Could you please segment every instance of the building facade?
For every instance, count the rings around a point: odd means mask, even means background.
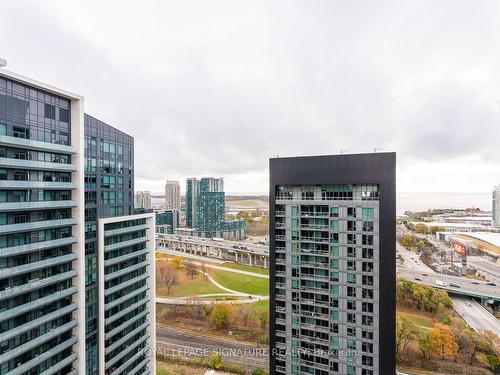
[[[135,195],[135,208],[139,209],[150,210],[152,209],[152,201],[151,196],[149,191],[137,191]]]
[[[84,374],[85,297],[84,282],[84,193],[83,98],[79,96],[0,69],[0,374]]]
[[[155,218],[153,213],[147,213],[99,219],[99,257],[98,261],[99,299],[99,337],[98,341],[99,355],[99,374],[116,375],[156,374],[155,362],[156,334],[155,299],[155,238],[154,225]]]
[[[186,226],[189,228],[196,228],[197,224],[196,220],[197,214],[196,215],[197,200],[199,189],[199,181],[195,178],[188,178],[186,181]]]
[[[287,158],[270,159],[270,255],[271,267],[270,318],[271,374],[315,374],[382,375],[395,374],[395,153],[375,153],[371,154]]]
[[[133,138],[96,119],[84,114],[82,97],[0,69],[0,374],[154,374],[155,357],[146,355],[155,345],[150,325],[154,323],[154,272],[154,248],[154,216],[133,215]],[[149,320],[148,327],[142,330],[143,316]]]
[[[240,239],[245,237],[246,229],[246,224],[244,220],[239,220],[226,222],[225,217],[225,198],[223,178],[206,177],[199,180],[195,178],[189,178],[186,182],[186,224],[188,228],[195,229],[195,236],[211,238],[215,237],[222,238]]]
[[[492,196],[492,225],[496,227],[500,227],[500,185],[498,185],[493,189]]]
[[[180,185],[179,181],[167,181],[165,185],[165,202],[168,209],[174,209],[181,213],[181,202]]]
[[[179,215],[179,211],[174,209],[168,209],[160,212],[156,212],[155,217],[156,231],[160,233],[169,234],[173,234],[175,230],[179,227],[179,222],[180,218]]]
[[[85,256],[86,319],[86,374],[97,374],[99,369],[98,355],[99,351],[98,341],[99,315],[98,256],[100,252],[98,244],[98,220],[102,218],[115,217],[134,214],[134,199],[133,195],[134,187],[134,138],[99,120],[85,114]]]

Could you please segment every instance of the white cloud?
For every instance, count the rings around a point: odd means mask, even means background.
[[[500,43],[499,3],[495,1],[426,1],[412,2],[390,1],[162,1],[6,1],[2,6],[4,32],[0,34],[0,54],[9,60],[10,69],[82,94],[86,97],[86,111],[136,137],[136,188],[163,191],[163,180],[204,175],[225,176],[227,191],[267,191],[268,157],[275,156],[339,153],[340,148],[363,152],[378,148],[398,151],[398,189],[402,191],[488,191],[500,179],[497,141],[500,137]],[[464,177],[457,186],[456,175]]]

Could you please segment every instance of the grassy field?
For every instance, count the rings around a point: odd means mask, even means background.
[[[161,271],[157,270],[158,281],[157,284],[157,296],[180,297],[195,296],[205,294],[225,293],[227,292],[217,287],[205,278],[201,273],[197,275],[192,279],[186,275],[184,269],[176,269],[172,267],[171,268],[175,273],[178,280],[178,284],[171,289],[169,294],[166,287],[162,286],[161,279]]]
[[[246,265],[236,264],[230,262],[226,262],[221,265],[222,266],[228,268],[251,272],[265,275],[269,275],[269,269],[257,267],[250,266]]]
[[[224,271],[212,269],[208,271],[215,280],[222,285],[232,290],[244,293],[259,295],[269,295],[269,280],[267,279],[254,277],[236,273],[228,271]]]
[[[259,301],[252,304],[251,306],[254,307],[255,311],[260,312],[269,312],[269,300],[262,300],[264,301]]]
[[[156,373],[156,375],[174,375],[174,373],[169,370],[165,368],[157,368]]]
[[[403,306],[397,305],[397,316],[406,318],[416,325],[425,328],[431,328],[434,326],[435,322],[431,313],[424,312],[412,309]]]

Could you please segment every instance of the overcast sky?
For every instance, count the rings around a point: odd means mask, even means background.
[[[85,96],[85,111],[135,137],[136,188],[162,192],[165,180],[199,176],[224,176],[227,192],[266,192],[268,188],[268,157],[338,153],[341,149],[362,152],[378,149],[398,152],[398,192],[489,192],[500,180],[500,2],[495,0],[335,1],[207,1],[96,1],[44,1],[0,0],[1,13],[0,56],[8,60],[8,69]]]

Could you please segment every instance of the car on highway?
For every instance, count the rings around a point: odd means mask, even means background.
[[[418,277],[413,278],[417,281],[422,281],[422,279]]]
[[[486,285],[491,286],[497,286],[496,283],[492,282],[487,282]]]
[[[460,285],[456,283],[452,282],[450,282],[449,286],[451,287],[460,288]]]
[[[446,283],[444,281],[440,280],[436,280],[435,283],[436,285],[441,286],[446,286]]]
[[[480,283],[475,281],[472,281],[471,284],[478,285],[480,285]]]
[[[468,301],[466,301],[465,304],[469,307],[471,307],[472,306],[470,302]]]
[[[427,273],[423,273],[420,275],[425,276],[429,276]]]

